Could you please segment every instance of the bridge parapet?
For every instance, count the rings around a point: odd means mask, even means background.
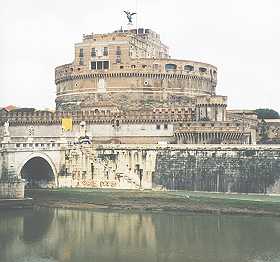
[[[68,146],[68,144],[64,142],[60,141],[35,141],[29,142],[31,141],[18,141],[16,142],[8,142],[10,143],[2,142],[0,144],[0,150],[19,151],[43,151],[41,150],[47,151],[51,151],[55,150],[55,151],[59,150]]]

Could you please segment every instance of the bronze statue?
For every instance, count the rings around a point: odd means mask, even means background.
[[[137,13],[132,13],[128,11],[124,11],[126,14],[127,18],[129,22],[129,24],[132,24],[132,16],[136,14]]]

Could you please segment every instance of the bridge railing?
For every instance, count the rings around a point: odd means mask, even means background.
[[[30,150],[34,151],[39,150],[55,150],[59,149],[64,146],[67,146],[67,143],[61,142],[56,142],[58,141],[54,142],[1,142],[0,145],[0,150],[8,149],[12,150],[11,149],[19,151],[23,151]]]

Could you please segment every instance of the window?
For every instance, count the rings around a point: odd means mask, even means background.
[[[194,66],[190,65],[185,65],[184,68],[185,71],[189,72],[194,71]]]
[[[124,67],[125,66],[120,66],[120,69],[123,69]]]
[[[121,63],[121,59],[120,56],[117,56],[116,58],[116,62],[117,64]]]
[[[176,70],[177,69],[177,65],[175,64],[167,64],[166,63],[165,68],[166,71],[171,70]]]
[[[158,70],[159,68],[159,64],[153,64],[153,70]]]
[[[96,70],[96,62],[91,62],[91,68],[92,70]]]
[[[200,74],[201,73],[206,73],[207,72],[207,68],[201,67],[199,69]]]
[[[79,51],[79,57],[83,57],[84,55],[82,47]]]
[[[116,55],[120,56],[121,55],[121,51],[120,46],[117,46],[116,51]]]
[[[95,61],[91,62],[91,70],[100,70],[109,69],[109,61]]]
[[[157,124],[156,127],[157,130],[161,129],[160,128],[160,124]]]
[[[103,52],[103,56],[108,56],[108,47],[104,47]]]
[[[83,57],[80,57],[79,61],[79,65],[84,65],[84,61]]]
[[[103,61],[103,68],[105,69],[109,69],[109,61]]]
[[[131,65],[131,68],[136,68],[136,66],[135,65]]]
[[[142,68],[146,68],[148,66],[146,65],[142,65]]]
[[[91,50],[91,57],[96,57],[96,50],[97,49],[93,48]]]
[[[164,129],[168,129],[168,124],[164,124]]]
[[[103,65],[102,61],[97,61],[97,70],[102,70],[102,63]]]

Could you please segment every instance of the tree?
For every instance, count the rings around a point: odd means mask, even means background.
[[[276,111],[272,109],[265,108],[255,109],[258,118],[261,119],[276,119],[280,118],[279,113]]]

